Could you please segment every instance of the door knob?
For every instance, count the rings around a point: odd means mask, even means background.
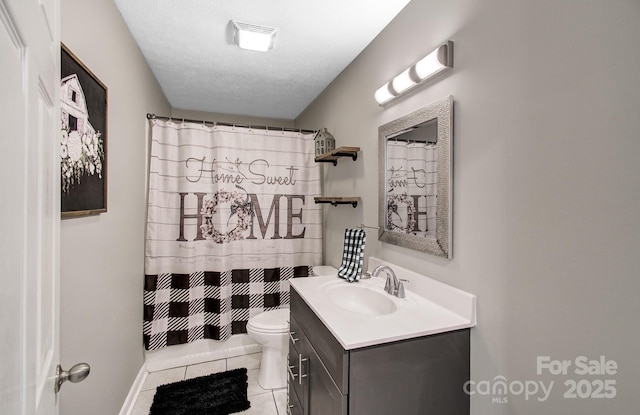
[[[73,366],[68,371],[64,371],[59,363],[56,369],[56,374],[54,384],[54,390],[57,394],[60,389],[62,384],[67,380],[73,383],[77,383],[82,381],[89,375],[90,371],[90,366],[86,363],[80,363]]]

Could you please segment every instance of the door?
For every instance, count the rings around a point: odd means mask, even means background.
[[[60,78],[59,0],[0,0],[0,168],[0,274],[0,414],[50,415],[58,413],[53,381],[58,360],[59,308],[58,304],[60,200],[59,88]]]

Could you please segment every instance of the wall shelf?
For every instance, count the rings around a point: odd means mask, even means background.
[[[337,160],[342,157],[351,157],[353,161],[357,161],[357,155],[360,150],[360,147],[341,146],[332,151],[316,157],[314,162],[331,162],[335,167],[337,164]],[[331,204],[332,206],[336,206],[344,204],[350,204],[355,208],[356,208],[361,199],[358,197],[315,197],[313,201],[317,204],[320,203]]]
[[[314,201],[316,204],[321,203],[325,203],[333,205],[331,206],[336,206],[342,204],[351,204],[355,208],[360,201],[360,197],[314,197]]]
[[[337,160],[342,157],[351,157],[354,161],[357,160],[357,155],[361,148],[358,147],[341,146],[330,152],[323,154],[319,156],[315,157],[315,162],[331,162],[335,167],[337,164]]]

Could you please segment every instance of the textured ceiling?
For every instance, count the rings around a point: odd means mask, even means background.
[[[131,32],[173,108],[230,114],[287,119],[295,119],[379,33],[410,0],[114,0]],[[265,53],[240,49],[234,44],[231,20],[277,28],[278,32],[274,49]]]

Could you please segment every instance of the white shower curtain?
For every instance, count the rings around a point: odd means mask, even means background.
[[[233,334],[246,332],[246,323],[250,317],[265,310],[278,308],[289,302],[289,278],[307,275],[310,266],[320,264],[322,244],[321,210],[314,202],[314,197],[321,194],[320,169],[314,161],[313,134],[275,130],[219,126],[151,119],[152,139],[149,178],[146,255],[145,259],[144,336],[146,349],[155,349],[205,338],[224,340]]]
[[[422,236],[435,236],[436,222],[437,192],[437,149],[435,144],[425,142],[396,140],[390,139],[387,143],[387,209],[386,228],[394,232],[407,233]]]

